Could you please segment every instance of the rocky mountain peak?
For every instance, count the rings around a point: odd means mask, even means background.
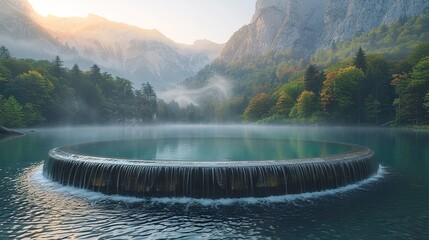
[[[221,55],[222,61],[242,61],[257,56],[262,53],[270,50],[281,51],[293,51],[295,57],[307,57],[319,48],[328,46],[339,41],[348,40],[355,36],[369,31],[374,28],[394,21],[403,16],[415,16],[429,9],[429,0],[380,0],[376,1],[370,0],[257,0],[256,5],[256,10],[251,22],[236,32],[227,43]]]
[[[29,16],[33,14],[34,14],[33,8],[32,7],[28,2],[27,0],[0,0],[0,4],[1,8],[0,7],[0,12],[2,16],[9,16],[13,15],[11,13],[15,14],[19,13],[23,15]]]

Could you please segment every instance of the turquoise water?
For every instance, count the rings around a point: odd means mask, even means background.
[[[312,158],[323,157],[347,153],[353,151],[354,147],[350,145],[328,142],[294,140],[288,139],[254,138],[249,137],[243,138],[232,138],[219,137],[215,138],[172,138],[140,139],[117,141],[109,141],[81,144],[66,147],[66,151],[76,152],[85,155],[113,158],[141,160],[176,161],[199,161],[203,162],[212,161],[249,161],[272,160],[286,160]]]
[[[45,238],[55,239],[62,238],[156,238],[190,238],[215,239],[219,238],[292,239],[429,239],[429,131],[367,128],[269,127],[239,126],[151,126],[147,127],[96,127],[35,129],[23,137],[4,139],[0,140],[0,239]],[[41,166],[49,150],[59,146],[99,141],[111,141],[125,139],[161,139],[178,138],[204,138],[208,137],[225,138],[280,138],[301,141],[318,141],[341,142],[361,145],[371,148],[385,173],[379,178],[350,188],[324,193],[305,194],[300,196],[251,199],[194,200],[190,199],[137,199],[103,195],[61,186],[43,179],[41,172]]]

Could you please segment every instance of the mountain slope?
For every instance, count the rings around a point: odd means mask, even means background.
[[[197,41],[195,45],[177,44],[156,30],[147,30],[121,23],[112,22],[104,18],[93,15],[83,18],[78,17],[66,18],[52,17],[54,16],[43,17],[37,14],[26,0],[0,0],[0,45],[6,46],[14,57],[44,59],[52,59],[58,54],[68,67],[77,62],[84,70],[93,64],[98,64],[103,70],[130,79],[134,84],[135,88],[140,88],[141,83],[149,82],[157,89],[168,88],[193,75],[219,55],[223,45],[204,41]]]
[[[73,50],[64,46],[52,37],[50,35],[45,29],[33,21],[34,12],[31,6],[26,1],[8,0],[0,0],[0,45],[7,46],[14,56],[26,58],[30,57],[40,59],[53,59],[52,53],[55,52],[61,55],[72,55],[74,54]]]
[[[190,46],[177,44],[156,30],[147,30],[121,23],[112,22],[104,18],[94,15],[90,15],[85,18],[74,17],[70,18],[62,18],[51,16],[37,18],[37,22],[49,30],[50,34],[64,44],[73,47],[78,51],[79,55],[108,69],[113,69],[123,76],[130,78],[134,82],[136,87],[139,87],[141,83],[149,82],[157,89],[167,88],[179,82],[192,75],[219,55],[220,50],[213,55],[212,49],[206,50],[203,48],[194,48]]]
[[[335,0],[258,0],[256,4],[256,10],[251,23],[243,27],[234,34],[223,49],[220,59],[227,62],[241,61],[252,58],[270,50],[278,52],[288,52],[296,58],[305,58],[314,53],[316,49],[329,46],[340,41],[349,40],[356,36],[367,32],[376,27],[390,23],[404,16],[413,16],[428,10],[429,0],[382,0],[378,1],[368,0],[345,0],[341,1]]]

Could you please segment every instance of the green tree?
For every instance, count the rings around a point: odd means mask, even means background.
[[[371,123],[378,124],[379,122],[378,120],[380,112],[381,112],[380,107],[381,103],[372,95],[369,95],[365,100],[364,119],[365,117],[366,122]]]
[[[429,56],[429,42],[424,42],[426,43],[420,43],[414,48],[412,50],[408,57],[408,62],[413,66],[419,63],[421,59],[422,59],[427,56]]]
[[[100,67],[96,64],[94,64],[94,65],[90,67],[90,72],[91,76],[95,78],[96,76],[97,78],[101,76],[101,71]]]
[[[426,95],[429,90],[429,57],[425,57],[414,67],[410,75],[404,74],[395,74],[392,84],[395,88],[398,97],[394,100],[394,105],[396,109],[396,121],[399,123],[414,123],[418,124],[428,119],[427,111],[424,104]]]
[[[415,112],[416,121],[418,123],[428,118],[423,104],[426,94],[429,90],[429,56],[424,58],[415,66],[413,68],[411,75],[412,80],[409,87],[409,90],[414,93],[415,97],[417,100],[417,104]]]
[[[284,61],[283,61],[279,64],[278,65],[276,71],[276,76],[279,81],[283,83],[287,82],[294,72],[296,72],[296,67],[292,66],[290,66]]]
[[[58,77],[56,78],[63,77],[65,73],[65,69],[63,65],[63,62],[58,55],[57,55],[52,62],[52,72],[53,76]]]
[[[153,88],[149,82],[145,83],[147,84],[142,84],[143,92],[144,96],[146,100],[151,101],[156,100],[157,97],[155,92]]]
[[[30,103],[26,103],[23,107],[22,109],[23,117],[25,120],[25,125],[28,126],[32,126],[36,125],[40,123],[43,123],[46,119],[42,116],[41,112]]]
[[[17,102],[13,96],[11,96],[7,99],[3,99],[3,98],[0,94],[0,125],[2,125],[8,127],[20,127],[24,125],[22,106]]]
[[[301,93],[305,90],[304,86],[303,81],[295,80],[297,81],[291,81],[286,83],[281,86],[277,92],[278,92],[278,95],[280,95],[282,91],[283,92],[290,96],[296,101],[296,100]]]
[[[361,69],[365,74],[367,69],[367,64],[366,55],[364,51],[363,51],[361,47],[359,47],[358,51],[355,56],[353,63],[353,64],[356,68]]]
[[[138,118],[143,121],[150,121],[154,120],[157,116],[157,97],[155,92],[152,86],[148,83],[144,83],[146,84],[142,84],[142,89],[136,91],[136,111],[138,114]]]
[[[193,105],[192,103],[188,105],[186,109],[187,116],[186,117],[188,122],[194,123],[196,122],[198,118],[197,109],[194,104]]]
[[[319,94],[323,85],[323,81],[325,80],[325,76],[323,72],[324,71],[319,71],[315,66],[310,64],[307,68],[304,75],[304,82],[305,90],[310,91],[316,94]]]
[[[153,88],[150,83],[147,82],[146,84],[143,84],[143,94],[145,101],[145,108],[146,108],[149,115],[153,118],[157,117],[156,116],[157,104],[156,106],[157,97],[155,92]]]
[[[413,119],[413,111],[412,109],[416,104],[413,94],[408,91],[408,86],[411,80],[408,74],[402,73],[404,74],[394,74],[393,79],[391,84],[394,86],[398,97],[394,99],[393,105],[396,110],[396,122],[399,124],[405,123]]]
[[[38,72],[33,70],[31,70],[26,73],[22,73],[15,79],[9,82],[8,90],[8,94],[14,96],[17,101],[24,104],[29,103],[33,104],[34,107],[39,108],[51,100],[51,92],[53,91],[54,87],[53,83],[44,77]]]
[[[123,78],[117,77],[115,79],[115,89],[113,95],[113,99],[116,106],[118,118],[122,121],[124,121],[130,118],[133,118],[135,114],[134,111],[135,96],[133,90],[132,83],[128,80]]]
[[[5,94],[5,92],[7,85],[8,81],[11,77],[11,73],[9,69],[5,67],[0,64],[0,95],[3,94]]]
[[[425,95],[424,102],[424,106],[426,109],[426,114],[429,114],[429,90]]]
[[[378,121],[391,121],[394,115],[394,110],[392,106],[393,101],[395,97],[394,94],[395,94],[393,86],[390,84],[392,79],[390,71],[389,65],[382,55],[376,54],[378,55],[370,54],[368,60],[368,67],[365,80],[364,81],[360,88],[362,97],[371,95],[380,103],[379,108],[379,113],[377,117]]]
[[[324,84],[321,94],[321,107],[326,116],[331,119],[344,122],[357,122],[359,118],[359,110],[357,111],[359,103],[358,100],[358,83],[365,78],[363,71],[353,66],[351,67],[341,69],[337,72],[333,72],[327,75],[327,79]]]
[[[8,49],[4,46],[0,46],[0,58],[9,59],[11,58],[11,55]]]

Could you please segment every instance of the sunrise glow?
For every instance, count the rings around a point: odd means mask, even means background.
[[[191,43],[199,39],[207,39],[215,42],[222,43],[226,42],[233,33],[240,27],[250,22],[254,9],[256,0],[219,0],[202,1],[194,0],[175,1],[171,0],[143,1],[133,0],[125,0],[120,2],[111,0],[28,0],[35,10],[40,14],[44,16],[51,15],[62,17],[78,16],[84,17],[91,13],[107,18],[113,21],[121,22],[147,29],[157,29],[168,37],[175,41],[183,43]]]

